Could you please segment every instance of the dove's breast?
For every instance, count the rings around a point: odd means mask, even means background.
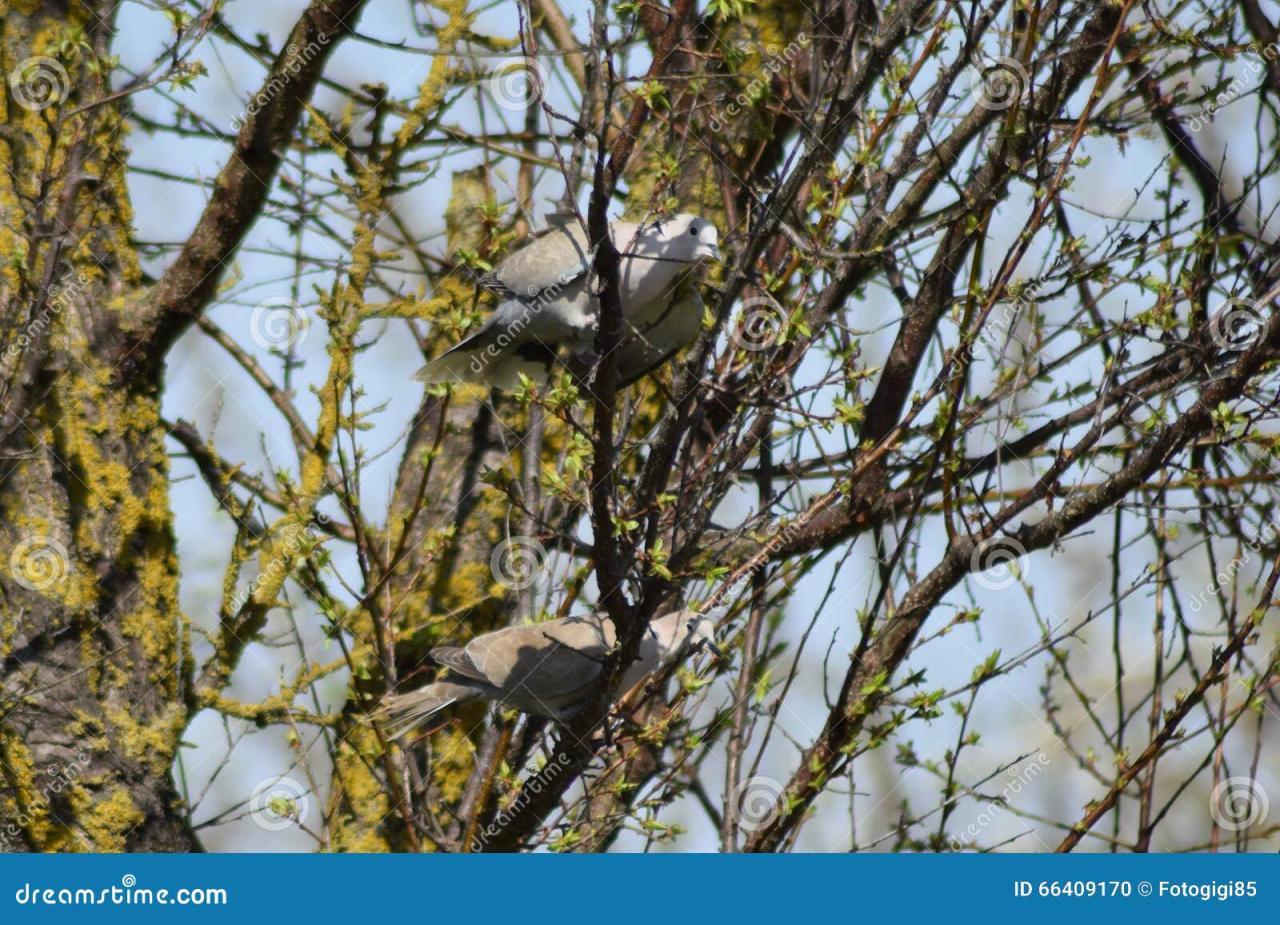
[[[625,315],[632,320],[645,314],[657,303],[662,303],[670,291],[691,268],[690,264],[664,259],[649,248],[639,247],[635,253],[622,255],[620,270],[620,293]]]

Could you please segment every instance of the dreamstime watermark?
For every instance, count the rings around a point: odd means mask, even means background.
[[[1016,104],[1027,90],[1029,83],[1029,75],[1023,64],[1014,57],[999,56],[970,66],[970,94],[981,108],[993,111],[1003,111]]]
[[[26,589],[39,592],[48,590],[65,579],[70,569],[70,562],[67,550],[63,544],[54,538],[45,536],[30,536],[22,539],[12,549],[9,558],[10,573],[15,581]]]
[[[471,842],[470,847],[471,852],[481,852],[491,839],[508,826],[511,822],[528,804],[533,797],[543,792],[550,782],[547,777],[569,767],[569,756],[564,753],[557,753],[546,765],[526,781],[511,804],[501,809],[487,826],[476,833]]]
[[[746,564],[716,595],[716,599],[721,599],[746,580],[756,575],[769,565],[775,552],[797,537],[817,512],[813,509],[809,509],[789,521],[773,520],[766,529],[766,539],[761,547]]]
[[[1032,760],[1021,766],[1013,765],[1006,770],[1007,779],[999,795],[988,803],[975,819],[957,836],[953,836],[952,841],[954,847],[958,849],[971,846],[981,832],[1002,815],[1012,799],[1017,796],[1033,782],[1052,762],[1049,756],[1042,750],[1036,753]]]
[[[741,781],[734,789],[726,808],[742,832],[753,833],[765,828],[777,820],[784,810],[785,785],[775,779],[763,776],[754,776]]]
[[[1241,352],[1254,346],[1266,334],[1267,324],[1264,314],[1256,303],[1233,297],[1224,301],[1210,315],[1208,323],[1210,338],[1217,347],[1226,352]]]
[[[1269,814],[1269,799],[1265,790],[1259,782],[1248,776],[1234,776],[1220,781],[1212,790],[1209,803],[1210,816],[1219,828],[1230,831],[1241,831],[1263,823]]]
[[[589,255],[578,264],[560,274],[554,284],[543,288],[529,286],[524,293],[513,293],[514,298],[521,306],[520,313],[504,325],[491,343],[485,345],[482,350],[471,352],[469,363],[472,373],[478,376],[494,361],[505,356],[506,350],[548,305],[555,301],[565,287],[590,269]]]
[[[248,804],[251,818],[258,827],[268,831],[281,831],[304,823],[310,809],[309,788],[289,777],[274,777],[261,781],[252,792]]]
[[[262,570],[231,598],[229,613],[238,613],[263,583],[267,579],[274,581],[283,577],[295,555],[303,548],[312,546],[319,540],[319,528],[328,523],[328,516],[317,510],[314,515],[314,522],[306,525],[291,524],[281,529],[280,536],[284,547],[277,550]]]
[[[743,301],[738,321],[730,330],[729,335],[732,342],[739,348],[749,352],[761,352],[774,346],[778,341],[786,325],[787,319],[783,310],[775,301],[765,296],[757,296]]]
[[[1197,133],[1212,122],[1218,111],[1238,100],[1251,90],[1251,78],[1257,78],[1266,68],[1266,61],[1273,61],[1280,56],[1280,48],[1274,42],[1261,48],[1256,44],[1248,45],[1244,55],[1244,74],[1238,74],[1208,103],[1198,112],[1185,121],[1184,125],[1193,133]]]
[[[492,551],[490,559],[491,573],[498,583],[509,590],[519,591],[536,585],[543,579],[548,552],[536,538],[525,536],[512,536],[497,544]]]
[[[82,295],[91,281],[89,276],[82,271],[67,281],[48,286],[43,303],[36,315],[7,346],[0,361],[0,374],[7,378],[11,373],[17,360],[36,337],[48,329],[55,317],[59,315],[71,305],[72,301]]]
[[[765,46],[765,56],[760,73],[755,76],[742,91],[730,100],[722,113],[710,117],[708,124],[713,132],[720,132],[727,121],[733,118],[756,103],[767,91],[772,80],[785,66],[790,64],[811,42],[810,36],[803,32],[782,49],[772,43]]]
[[[279,72],[273,73],[267,83],[255,95],[242,114],[233,117],[232,125],[238,132],[249,119],[253,118],[265,107],[290,87],[299,72],[324,50],[331,40],[327,33],[321,33],[300,49],[296,44],[289,44],[285,50],[285,60]]]
[[[21,906],[91,906],[212,905],[228,905],[228,891],[224,888],[182,887],[174,889],[138,887],[136,876],[127,872],[121,877],[120,884],[96,889],[84,887],[45,886],[26,882],[15,891],[14,899]]]
[[[978,584],[984,588],[997,591],[1010,587],[1026,575],[1019,562],[1027,553],[1026,548],[1014,538],[1002,535],[989,538],[975,545],[970,557],[970,570]]]
[[[1234,557],[1217,571],[1213,579],[1199,592],[1189,598],[1189,606],[1193,612],[1198,613],[1215,597],[1224,589],[1231,586],[1239,573],[1252,558],[1248,553],[1247,555]]]
[[[1031,311],[1036,305],[1041,284],[1037,280],[1012,282],[1008,288],[1009,298],[1000,300],[990,313],[974,341],[973,348],[980,342],[994,353],[1002,351],[1010,338],[1014,337],[1013,330],[1020,316]]]
[[[488,94],[500,108],[521,111],[542,99],[547,87],[547,75],[539,60],[530,56],[517,56],[500,62],[491,72],[485,84]]]
[[[67,97],[70,91],[70,79],[66,68],[56,59],[46,56],[33,56],[22,61],[8,74],[8,82],[14,99],[20,107],[34,112],[38,112],[60,103]]]
[[[35,821],[37,815],[45,816],[56,815],[52,803],[57,796],[80,780],[91,761],[91,754],[79,745],[72,761],[64,764],[50,764],[44,770],[44,777],[38,780],[36,792],[27,797],[14,816],[6,816],[0,828],[0,853],[8,853],[19,850],[17,846],[24,832],[28,830]]]
[[[1206,607],[1225,589],[1232,586],[1240,572],[1249,564],[1254,561],[1254,554],[1275,546],[1280,540],[1280,532],[1274,522],[1268,521],[1256,527],[1250,523],[1245,526],[1244,554],[1232,557],[1229,561],[1222,565],[1203,589],[1188,598],[1188,605],[1192,612],[1199,613]]]
[[[261,348],[274,351],[286,351],[300,346],[305,340],[309,327],[309,317],[296,301],[288,297],[282,296],[267,299],[254,307],[250,319],[250,331],[253,341]]]

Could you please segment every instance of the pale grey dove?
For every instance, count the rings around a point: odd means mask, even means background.
[[[374,715],[398,736],[423,724],[431,715],[452,704],[476,700],[498,701],[521,711],[563,721],[573,716],[583,705],[616,639],[612,622],[603,612],[587,616],[557,619],[535,624],[509,627],[478,636],[462,647],[436,647],[430,654],[433,660],[449,669],[453,679],[429,684],[417,690],[386,697]],[[618,689],[624,693],[666,660],[688,647],[714,646],[714,622],[693,610],[681,610],[659,617],[648,625],[635,661],[626,669]]]
[[[482,283],[504,299],[479,330],[419,370],[416,378],[428,382],[484,382],[507,389],[518,387],[521,372],[535,382],[545,382],[561,348],[584,354],[592,348],[597,328],[599,307],[590,272],[593,260],[587,235],[578,220],[557,223],[503,261]],[[617,360],[620,382],[627,384],[659,365],[697,335],[703,314],[701,297],[691,271],[704,259],[720,260],[717,230],[713,224],[693,215],[684,214],[642,225],[620,222],[611,224],[611,236],[620,256],[619,292],[625,320]]]

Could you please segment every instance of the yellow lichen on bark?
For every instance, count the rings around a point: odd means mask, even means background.
[[[64,647],[52,664],[72,666],[57,687],[15,671],[8,678],[21,703],[6,707],[7,725],[42,716],[41,734],[28,752],[7,732],[0,745],[6,767],[13,770],[0,803],[0,818],[27,800],[24,842],[39,850],[123,850],[146,814],[129,791],[146,777],[167,782],[186,717],[179,688],[184,628],[177,601],[177,565],[169,503],[169,472],[157,391],[151,382],[121,376],[102,348],[103,318],[131,313],[140,298],[138,263],[130,241],[132,214],[126,183],[125,125],[120,110],[100,99],[111,92],[108,63],[99,59],[90,35],[100,24],[90,4],[6,3],[0,21],[0,70],[8,80],[0,120],[0,206],[0,283],[18,313],[0,337],[5,359],[5,386],[26,390],[23,418],[7,449],[20,449],[0,491],[0,538],[48,554],[49,573],[32,572],[37,561],[0,555],[0,574],[25,597],[4,612],[4,652],[20,640]],[[49,79],[49,95],[20,99],[22,74],[36,67]],[[34,388],[24,378],[24,363],[48,384]],[[83,750],[71,765],[64,755],[72,745]],[[41,774],[30,782],[20,779],[28,765]]]

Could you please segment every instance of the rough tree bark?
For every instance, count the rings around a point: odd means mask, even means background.
[[[35,850],[198,850],[171,778],[174,756],[197,699],[188,629],[177,603],[178,570],[168,492],[168,462],[159,408],[165,350],[208,304],[230,256],[257,214],[325,59],[358,15],[362,0],[316,0],[299,20],[243,126],[212,201],[179,259],[154,285],[145,283],[129,240],[132,216],[124,177],[127,152],[117,96],[108,82],[118,3],[108,0],[2,3],[2,72],[24,74],[23,99],[12,84],[0,114],[0,225],[0,328],[4,333],[3,405],[0,411],[0,574],[3,675],[0,703],[0,801],[19,848]]]
[[[1277,31],[1257,2],[1223,3],[1207,36],[1178,35],[1158,4],[931,0],[592,4],[593,20],[571,20],[555,0],[522,1],[516,40],[477,34],[467,0],[433,0],[410,54],[422,81],[402,99],[380,84],[344,87],[324,64],[354,28],[367,0],[310,0],[275,57],[237,36],[214,12],[174,18],[173,53],[122,89],[111,70],[119,0],[0,0],[0,424],[0,850],[199,850],[172,773],[185,728],[205,708],[246,723],[314,731],[327,747],[321,844],[332,850],[603,850],[638,821],[652,839],[675,833],[657,810],[692,794],[726,850],[787,851],[843,776],[881,759],[918,767],[906,728],[956,706],[963,735],[978,688],[1041,654],[1093,716],[1058,647],[1098,616],[978,666],[968,689],[927,689],[916,649],[983,615],[969,593],[990,542],[1009,542],[1016,558],[1057,547],[1105,513],[1148,518],[1170,491],[1194,491],[1205,537],[1243,541],[1244,513],[1271,521],[1270,501],[1229,492],[1275,481],[1248,453],[1273,431],[1280,258],[1248,204],[1280,168],[1267,152],[1238,195],[1186,124],[1217,112],[1208,84],[1188,92],[1183,77],[1254,55],[1263,114],[1280,94]],[[535,227],[548,178],[567,185],[562,207],[585,201],[603,307],[596,380],[564,376],[540,391],[497,394],[478,384],[430,387],[403,435],[384,523],[363,515],[359,432],[371,417],[354,370],[372,321],[395,317],[429,355],[476,322],[489,302],[466,271],[496,260]],[[623,655],[611,656],[589,707],[564,728],[470,705],[426,735],[392,740],[365,715],[385,695],[431,677],[430,648],[530,617],[603,605],[634,649],[643,620],[696,594],[699,606],[737,604],[728,659],[635,692],[601,734]],[[134,248],[126,172],[132,91],[183,74],[185,54],[212,34],[266,67],[205,208],[159,279],[147,279]],[[1116,768],[1076,762],[1106,796],[1062,825],[1069,851],[1114,810],[1113,847],[1128,800],[1143,804],[1135,851],[1151,846],[1155,767],[1226,674],[1255,669],[1257,691],[1227,692],[1206,725],[1219,775],[1225,733],[1246,710],[1276,703],[1277,652],[1261,661],[1253,631],[1272,604],[1274,571],[1256,608],[1194,633],[1231,640],[1198,670],[1192,641],[1169,674],[1153,674],[1148,742],[1127,765],[1138,722],[1119,705],[1114,733],[1099,729]],[[303,420],[284,386],[205,314],[254,221],[284,215],[339,242],[338,268],[297,251],[295,266],[325,273],[315,313],[328,326],[316,421]],[[705,278],[702,334],[665,369],[623,392],[607,348],[621,330],[617,254],[602,239],[611,212],[645,217],[693,211],[723,228],[728,263]],[[166,356],[193,325],[224,349],[282,413],[298,462],[261,477],[222,457],[191,422],[161,420]],[[773,634],[790,597],[827,554],[850,555],[861,538],[875,541],[863,602],[846,571],[842,613],[852,648],[823,657],[834,669],[811,729],[773,732],[800,665]],[[237,531],[208,647],[180,607],[167,438],[175,439]],[[253,704],[224,695],[245,647],[264,641],[269,613],[298,613],[288,584],[343,652],[324,671],[350,670],[343,704],[327,715],[301,705],[320,673]],[[1079,208],[1066,197],[1090,138],[1125,143],[1149,129],[1168,168],[1162,221],[1115,217],[1097,241],[1068,228]],[[506,107],[524,131],[486,124],[491,58],[519,51],[526,66],[552,58],[577,113],[556,111],[537,85]],[[442,245],[401,220],[402,195],[441,175],[433,159],[455,141],[485,159],[454,171]],[[1046,281],[1058,290],[1011,322],[1055,342],[1037,358],[976,350],[999,305]],[[556,589],[541,598],[501,580],[493,555],[513,538],[553,549]],[[944,849],[959,795],[958,742],[943,761],[937,817],[900,815],[901,843]],[[1211,294],[1249,305],[1258,334],[1246,350],[1212,345]],[[742,794],[766,756],[781,769],[764,819],[742,819]],[[991,100],[981,48],[1022,81],[1008,98]],[[763,349],[742,342],[749,307],[765,305],[777,324]],[[1108,386],[1036,390],[1097,359]],[[322,173],[341,229],[304,204]],[[895,299],[884,318],[866,318],[862,295],[878,283]],[[992,270],[996,221],[1026,222]],[[701,765],[710,753],[726,756],[718,808]],[[339,93],[341,116],[307,109],[320,83]],[[450,123],[470,93],[480,101],[477,133]],[[1155,527],[1157,599],[1166,588],[1163,521]],[[220,129],[185,125],[181,108],[171,128],[225,144]],[[329,540],[352,554],[354,580],[329,559]],[[618,72],[639,42],[651,52],[633,75]],[[514,201],[495,192],[495,179],[514,164]],[[277,206],[299,167],[297,213]],[[1108,317],[1101,289],[1131,301]],[[1160,715],[1187,674],[1192,693]],[[1017,409],[1028,398],[1037,418],[1024,432]],[[739,487],[754,495],[754,511],[738,517]],[[261,566],[243,598],[241,566]],[[1111,593],[1120,637],[1119,564]],[[1059,715],[1046,680],[1046,720]]]

